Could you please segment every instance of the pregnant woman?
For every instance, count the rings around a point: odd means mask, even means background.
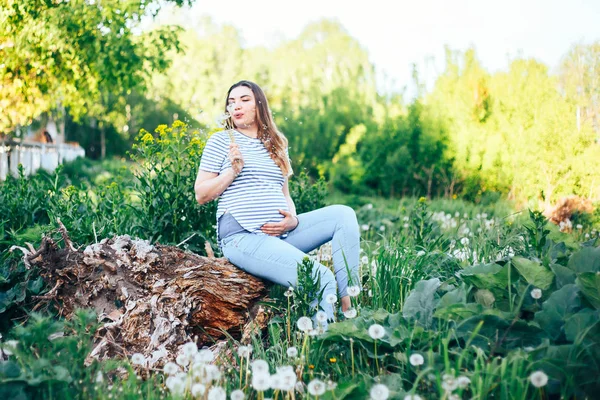
[[[249,81],[240,81],[232,86],[227,93],[225,108],[230,115],[225,130],[213,134],[206,143],[195,184],[196,201],[203,204],[218,198],[217,219],[217,233],[220,246],[225,257],[239,268],[255,276],[286,286],[296,286],[298,264],[302,262],[309,252],[327,242],[332,241],[332,256],[335,275],[325,266],[315,261],[313,271],[313,280],[320,276],[323,298],[320,305],[331,321],[334,316],[333,305],[324,300],[328,295],[338,293],[343,311],[347,310],[351,305],[347,290],[350,281],[354,285],[360,285],[358,274],[360,234],[356,216],[352,208],[342,205],[334,205],[296,215],[295,205],[289,193],[288,180],[292,173],[288,152],[288,141],[275,125],[264,93],[258,85]]]

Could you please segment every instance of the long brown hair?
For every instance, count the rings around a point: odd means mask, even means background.
[[[231,86],[228,91],[225,102],[225,112],[227,112],[228,101],[231,91],[238,86],[245,86],[252,90],[255,99],[256,107],[256,121],[258,128],[258,137],[262,142],[269,153],[271,157],[281,170],[283,175],[287,177],[293,174],[293,171],[286,153],[288,142],[287,138],[278,129],[273,119],[269,108],[267,99],[262,89],[256,83],[246,80],[242,80]],[[231,118],[226,120],[226,129],[236,129]]]

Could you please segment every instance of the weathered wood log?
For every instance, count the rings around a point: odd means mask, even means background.
[[[76,308],[94,308],[103,324],[97,335],[95,348],[90,356],[101,359],[129,355],[137,351],[151,358],[150,366],[161,357],[172,359],[179,345],[195,339],[198,345],[212,344],[226,332],[244,342],[248,340],[251,330],[264,327],[268,319],[264,309],[256,303],[265,299],[267,292],[264,282],[240,270],[222,258],[208,258],[186,252],[176,247],[150,244],[146,241],[123,236],[114,237],[86,247],[83,251],[74,247],[65,229],[60,227],[65,244],[62,249],[49,237],[44,237],[39,250],[26,254],[25,259],[30,265],[40,267],[42,277],[53,287],[46,295],[38,297],[41,303],[54,302],[68,319]]]

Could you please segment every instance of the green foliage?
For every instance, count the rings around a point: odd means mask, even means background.
[[[299,175],[292,177],[289,183],[289,187],[290,195],[294,202],[297,214],[308,212],[316,209],[321,208],[325,205],[325,198],[327,194],[327,188],[326,183],[323,177],[319,178],[316,182],[312,183],[312,180],[306,172],[302,171]]]
[[[133,189],[140,202],[133,205],[133,211],[136,218],[136,223],[132,230],[135,235],[159,242],[177,244],[189,238],[188,244],[193,251],[200,252],[206,240],[213,241],[215,236],[213,219],[216,208],[214,201],[203,206],[197,203],[193,189],[196,176],[197,167],[205,142],[200,131],[189,131],[187,124],[177,120],[171,127],[160,125],[156,130],[157,138],[142,129],[130,157],[139,165],[139,169],[135,174]]]

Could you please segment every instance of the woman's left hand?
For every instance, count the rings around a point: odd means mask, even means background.
[[[298,219],[294,216],[288,211],[279,209],[281,210],[277,210],[285,217],[282,221],[275,223],[266,223],[261,227],[261,231],[271,236],[279,236],[296,228],[298,224]]]

